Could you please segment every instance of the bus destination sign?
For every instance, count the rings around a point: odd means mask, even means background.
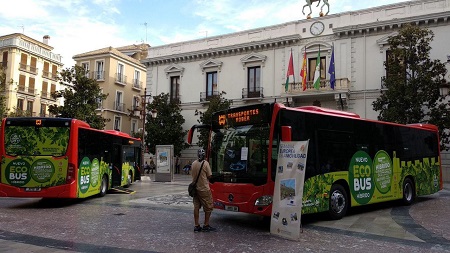
[[[251,125],[254,124],[267,123],[270,113],[270,108],[269,104],[259,104],[254,106],[243,107],[238,110],[232,109],[225,111],[217,112],[214,116],[213,125],[220,128],[222,127],[231,126]]]

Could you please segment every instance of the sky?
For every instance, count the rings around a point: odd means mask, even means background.
[[[50,36],[49,45],[54,47],[53,53],[60,54],[65,68],[75,65],[72,56],[79,54],[111,46],[116,47],[144,43],[155,46],[220,35],[298,20],[307,18],[301,11],[306,0],[90,0],[0,0],[2,4],[0,11],[0,35],[5,35],[13,33],[22,33],[40,42],[45,34]],[[362,9],[405,1],[406,0],[328,0],[331,14]],[[312,16],[317,18],[320,8],[314,3]]]

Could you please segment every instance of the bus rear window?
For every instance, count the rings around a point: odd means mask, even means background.
[[[18,125],[8,126],[5,127],[5,150],[7,155],[16,156],[20,155],[23,156],[61,156],[65,154],[68,146],[70,129],[70,126],[36,126]]]

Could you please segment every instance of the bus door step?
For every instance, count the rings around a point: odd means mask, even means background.
[[[110,193],[117,193],[134,194],[135,192],[135,191],[128,188],[126,188],[119,186],[114,186],[116,187],[112,187],[110,191],[112,192]]]

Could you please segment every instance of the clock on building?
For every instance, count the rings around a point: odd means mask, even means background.
[[[316,36],[321,34],[324,30],[325,26],[322,22],[318,21],[319,22],[315,22],[311,25],[310,30],[310,31],[312,35],[316,35]]]

